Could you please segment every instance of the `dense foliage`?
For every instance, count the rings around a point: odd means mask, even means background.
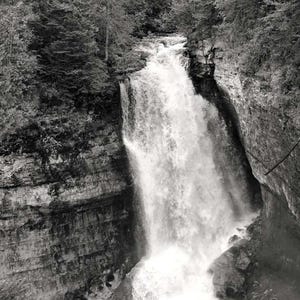
[[[1,86],[2,98],[5,103],[13,103],[11,98],[20,99],[28,92],[28,84],[33,84],[34,80],[38,85],[39,97],[42,102],[52,105],[73,102],[80,105],[92,98],[103,96],[110,85],[110,78],[111,68],[118,68],[118,61],[129,51],[136,36],[142,36],[149,31],[155,31],[159,30],[158,20],[164,12],[169,9],[171,2],[160,0],[153,1],[147,0],[85,0],[25,0],[23,1],[5,1],[0,5],[1,15],[0,49],[1,53]]]
[[[215,32],[216,27],[221,21],[221,17],[217,9],[213,0],[173,0],[171,12],[170,17],[176,26],[177,30],[189,34],[193,32],[197,33],[197,38],[201,39],[205,39],[213,37]]]
[[[116,70],[130,68],[130,64],[139,59],[131,54],[131,50],[137,39],[151,32],[163,32],[178,31],[183,32],[198,43],[208,39],[213,46],[216,41],[223,43],[225,54],[237,63],[242,73],[248,77],[260,76],[266,88],[271,81],[270,74],[278,73],[275,84],[281,89],[278,97],[286,98],[285,105],[293,105],[299,92],[300,76],[298,71],[300,62],[299,49],[299,38],[300,2],[296,0],[286,1],[278,0],[143,0],[4,0],[0,2],[0,98],[1,136],[15,127],[32,121],[40,114],[41,108],[57,107],[53,115],[64,112],[74,107],[89,110],[105,106],[116,92]]]
[[[26,5],[20,1],[13,4],[7,4],[5,1],[0,7],[0,97],[0,126],[2,133],[10,129],[23,122],[28,118],[32,117],[35,104],[36,106],[35,95],[36,89],[35,74],[38,68],[36,56],[27,49],[32,39],[32,33],[27,26],[29,21],[35,19],[30,5]]]
[[[99,56],[99,48],[96,42],[96,28],[92,21],[88,18],[89,2],[73,1],[49,1],[39,0],[34,3],[35,12],[40,17],[32,23],[35,39],[31,47],[37,55],[39,62],[38,80],[40,83],[41,92],[40,96],[42,101],[47,103],[51,102],[58,103],[62,101],[79,101],[83,98],[100,93],[104,89],[108,76],[104,63]]]
[[[0,123],[1,152],[9,153],[10,147],[24,151],[24,140],[21,136],[22,132],[30,134],[30,129],[40,123],[42,119],[46,119],[48,125],[42,130],[56,138],[57,134],[52,129],[52,119],[67,114],[72,124],[73,108],[79,109],[83,112],[88,111],[100,112],[102,118],[109,114],[108,110],[115,109],[111,103],[117,92],[116,74],[119,68],[125,69],[129,68],[133,61],[139,60],[131,55],[131,50],[137,39],[145,35],[150,31],[161,31],[161,18],[170,7],[171,2],[163,0],[9,0],[1,0],[0,5]],[[34,136],[34,140],[42,139],[43,134]],[[63,133],[65,126],[58,129]]]
[[[156,32],[165,31],[165,14],[171,10],[172,4],[172,0],[127,0],[125,4],[126,10],[129,16],[133,17],[135,21],[134,26],[134,35],[139,36],[143,36],[150,32]]]
[[[223,48],[225,56],[237,64],[242,74],[247,78],[260,78],[261,88],[270,89],[270,84],[279,89],[276,94],[285,107],[297,105],[297,100],[299,96],[300,78],[299,72],[300,20],[300,2],[296,0],[287,1],[279,0],[247,0],[243,1],[235,0],[173,0],[173,14],[177,29],[186,33],[191,41],[198,43],[208,39],[213,48],[216,41]]]
[[[241,65],[244,71],[248,75],[255,75],[262,68],[268,68],[271,64],[275,64],[281,68],[285,66],[289,68],[294,68],[288,73],[294,73],[295,78],[285,78],[299,87],[300,78],[296,78],[296,70],[299,65],[299,45],[300,41],[299,37],[300,29],[300,1],[260,1],[262,0],[240,2],[231,0],[232,1],[218,1],[217,4],[220,10],[222,10],[224,15],[224,21],[221,28],[221,34],[225,34],[224,38],[231,49],[237,49],[237,51],[246,50],[241,57]],[[284,90],[287,88],[286,83],[282,82]]]

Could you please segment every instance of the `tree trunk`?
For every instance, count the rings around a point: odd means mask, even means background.
[[[106,0],[106,32],[105,49],[105,62],[108,62],[109,56],[109,33],[110,17],[110,12],[109,1],[111,0]]]

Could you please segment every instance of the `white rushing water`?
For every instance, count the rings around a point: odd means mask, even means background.
[[[194,88],[185,68],[187,60],[183,55],[185,39],[179,37],[170,37],[149,41],[143,46],[143,50],[149,53],[147,65],[144,69],[130,76],[130,98],[126,85],[121,83],[122,102],[124,118],[123,133],[125,143],[130,159],[136,186],[144,209],[146,238],[148,243],[146,256],[133,271],[133,299],[140,300],[194,300],[209,300],[214,299],[211,275],[207,272],[210,264],[228,247],[227,242],[230,236],[236,233],[236,228],[250,222],[250,210],[239,197],[235,197],[235,204],[229,196],[238,191],[238,182],[233,192],[228,193],[216,166],[213,153],[220,150],[214,148],[207,126],[208,117],[216,114],[215,108],[199,95],[195,94]]]

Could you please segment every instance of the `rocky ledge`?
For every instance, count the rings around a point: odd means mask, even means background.
[[[0,157],[0,198],[1,202],[0,217],[0,249],[1,253],[0,270],[0,289],[1,299],[85,299],[89,294],[104,299],[110,295],[109,289],[115,285],[114,281],[131,268],[136,262],[133,233],[133,209],[131,180],[128,171],[126,152],[122,143],[118,122],[95,121],[94,126],[95,135],[89,141],[89,147],[75,156],[68,156],[57,153],[51,153],[46,160],[38,152],[4,155]]]

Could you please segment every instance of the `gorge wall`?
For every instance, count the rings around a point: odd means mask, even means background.
[[[114,285],[136,262],[133,234],[133,193],[128,169],[126,153],[121,139],[120,128],[120,104],[118,98],[108,104],[115,112],[108,118],[101,118],[93,114],[80,113],[81,116],[67,113],[63,115],[57,113],[53,116],[47,116],[51,129],[75,118],[76,131],[84,131],[83,135],[88,145],[85,150],[75,152],[77,145],[72,145],[72,137],[66,136],[65,141],[70,143],[71,147],[54,152],[49,150],[46,157],[41,154],[34,145],[42,141],[45,149],[53,147],[50,136],[34,134],[37,129],[31,129],[32,136],[38,137],[31,148],[22,153],[18,152],[1,155],[0,160],[0,197],[1,201],[0,220],[0,246],[1,256],[0,267],[1,271],[0,290],[1,299],[79,299],[83,299],[90,292],[99,293],[104,300],[109,293],[106,286]],[[43,120],[47,117],[44,114],[38,124],[39,130],[43,132]],[[83,126],[79,118],[83,119],[92,126]],[[11,137],[10,144],[17,143],[17,137]]]
[[[126,69],[134,58],[130,53],[136,34],[143,31],[142,24],[136,13],[140,14],[139,3],[128,5],[128,1],[115,2],[107,19],[108,4],[101,1],[0,1],[0,200],[0,299],[85,299],[90,292],[96,292],[101,299],[106,299],[119,280],[136,263],[135,243],[133,237],[133,194],[126,153],[121,138],[121,111],[118,90],[117,69]]]
[[[255,76],[249,76],[243,70],[236,57],[232,57],[232,51],[220,36],[221,29],[214,44],[207,40],[205,44],[195,42],[191,37],[188,43],[188,48],[191,59],[190,73],[197,91],[208,99],[216,103],[217,107],[228,117],[235,128],[246,154],[254,176],[259,181],[262,190],[263,208],[261,215],[254,226],[255,235],[252,239],[253,253],[251,271],[248,275],[248,279],[246,288],[249,299],[264,294],[270,299],[274,297],[281,299],[285,298],[295,300],[299,298],[300,258],[300,225],[299,221],[300,213],[300,192],[299,188],[300,170],[300,147],[299,143],[300,133],[300,108],[297,90],[291,88],[291,92],[287,95],[283,95],[280,89],[279,79],[281,74],[277,64],[273,62],[268,72],[263,70]],[[290,82],[291,87],[296,83]]]
[[[146,7],[135,1],[115,2],[111,15],[113,26],[110,39],[106,39],[105,26],[107,19],[104,4],[100,2],[61,1],[3,1],[0,6],[3,17],[0,21],[1,26],[0,95],[0,299],[85,299],[89,293],[97,293],[101,300],[110,297],[109,286],[114,286],[135,264],[139,257],[134,237],[135,222],[133,189],[125,150],[121,138],[120,96],[111,94],[116,90],[112,83],[120,66],[126,70],[118,75],[136,70],[127,64],[142,59],[141,68],[146,57],[136,59],[129,50],[133,45],[132,37],[145,35],[153,26],[169,1],[147,1]],[[197,91],[216,104],[233,133],[233,139],[243,150],[239,158],[259,181],[264,204],[261,215],[249,229],[252,241],[245,250],[248,256],[240,256],[243,268],[245,299],[300,299],[300,220],[300,145],[299,56],[300,34],[300,2],[296,0],[205,0],[192,2],[201,4],[194,17],[180,17],[192,33],[189,38],[188,47],[191,60],[191,74]],[[252,176],[253,198],[261,192]],[[177,29],[176,13],[181,11],[176,8],[169,16]],[[178,1],[190,10],[190,1]],[[222,139],[221,135],[216,137],[215,148]],[[228,157],[237,155],[228,147]],[[148,22],[143,23],[144,9]],[[125,300],[122,290],[118,299]],[[109,40],[111,45],[105,45],[105,40]],[[78,13],[83,6],[85,13]]]

